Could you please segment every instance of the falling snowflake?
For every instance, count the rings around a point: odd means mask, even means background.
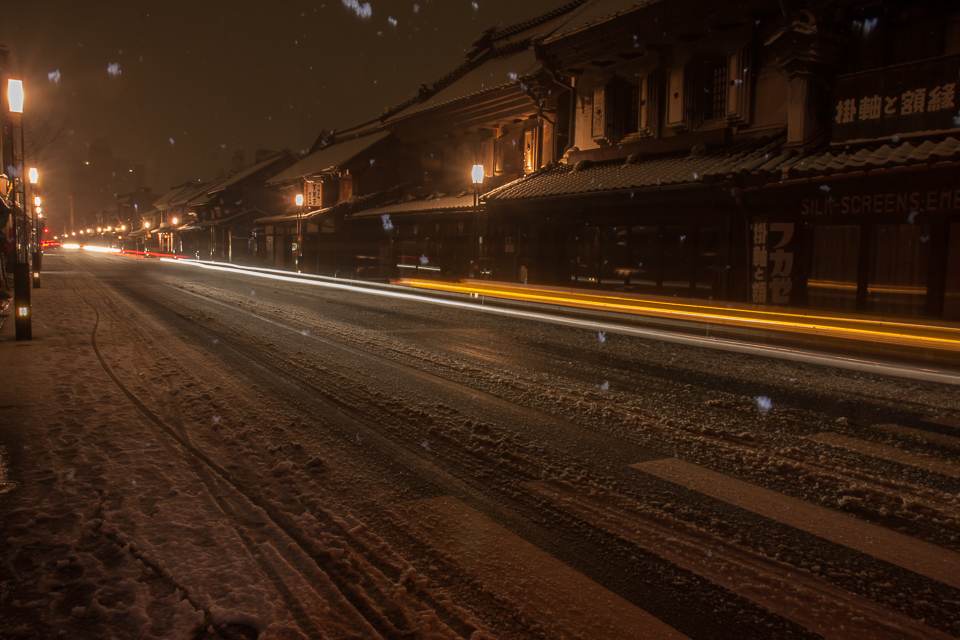
[[[390,214],[382,214],[381,217],[384,231],[388,232],[393,230],[394,226],[390,218]]]
[[[768,413],[772,408],[772,400],[765,396],[760,396],[756,398],[758,411],[764,414]]]
[[[58,84],[60,80],[61,75],[59,69],[57,69],[47,74],[49,81]]]
[[[610,389],[610,385],[609,381],[605,381],[602,385],[597,385],[597,388],[601,391],[605,392],[609,390]]]
[[[309,336],[310,334],[310,333],[309,329],[304,329],[301,331],[301,335],[305,336]]]
[[[474,2],[471,3],[472,7],[474,10],[478,10],[479,8],[479,7],[478,3],[474,1]]]
[[[423,440],[421,443],[421,447],[423,447],[426,451],[431,452],[433,452],[432,451],[427,440]]]
[[[391,17],[388,16],[387,22],[393,27],[397,27],[398,22],[395,18]]]
[[[358,17],[366,19],[372,17],[372,11],[370,3],[368,2],[361,4],[356,0],[341,0],[343,5],[355,12]]]
[[[425,265],[429,264],[430,260],[425,254],[420,257],[420,261],[421,265]]]
[[[919,212],[917,211],[912,211],[908,216],[907,220],[910,224],[914,224],[916,218]]]
[[[171,138],[173,137],[169,138],[169,142],[171,146],[174,146],[175,142],[173,138]]]
[[[518,76],[519,75],[515,72],[510,72],[509,71],[508,76],[512,82],[517,80]]]
[[[220,416],[218,415],[213,415],[212,418],[214,423],[219,423],[220,419]]]
[[[601,331],[599,332],[598,333],[598,338],[601,345],[605,344],[606,339],[606,335],[605,332]]]
[[[109,63],[107,69],[109,74],[113,76],[120,76],[121,72],[119,63]]]
[[[415,14],[419,12],[420,6],[419,4],[414,4],[413,7],[413,11]]]
[[[830,187],[827,185],[825,184],[820,186],[820,190],[825,191],[823,192],[828,192],[830,191]]]

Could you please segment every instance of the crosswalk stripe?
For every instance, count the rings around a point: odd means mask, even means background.
[[[483,584],[516,604],[526,617],[536,620],[550,638],[589,638],[599,640],[620,640],[624,638],[641,638],[653,640],[681,640],[685,636],[648,613],[512,533],[454,497],[438,497],[393,506],[421,531],[430,543],[453,557]]]
[[[956,449],[960,449],[960,437],[952,436],[935,432],[912,428],[894,424],[879,424],[871,426],[872,429],[882,431],[896,435],[922,440],[930,443],[952,448]]]
[[[665,459],[630,465],[634,468],[776,521],[866,554],[956,588],[960,588],[960,555],[941,547],[874,524],[859,520],[852,516],[816,505],[676,459]]]
[[[960,478],[960,465],[951,461],[916,454],[893,447],[862,440],[835,433],[823,432],[806,437],[808,440],[862,454],[876,458],[914,467],[955,478]]]
[[[936,639],[949,640],[950,636],[889,608],[850,592],[807,571],[785,566],[779,561],[721,539],[705,531],[671,520],[670,516],[645,514],[623,496],[608,493],[601,499],[592,498],[574,489],[545,482],[534,482],[524,485],[528,490],[604,530],[613,532],[625,540],[752,602],[825,638],[870,638],[874,640]]]

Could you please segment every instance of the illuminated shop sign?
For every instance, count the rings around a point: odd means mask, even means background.
[[[832,140],[836,142],[857,139],[873,139],[920,131],[931,131],[960,128],[960,102],[956,94],[960,71],[960,55],[953,55],[861,73],[841,76],[836,79],[836,93],[834,104]]]

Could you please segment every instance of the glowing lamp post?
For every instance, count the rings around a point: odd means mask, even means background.
[[[25,153],[23,116],[24,104],[24,90],[22,81],[10,78],[7,85],[7,102],[11,126],[7,128],[8,139],[3,142],[15,151],[13,127],[19,123],[20,133],[19,158],[14,158],[14,167],[19,159],[19,174],[14,176],[15,180],[19,180],[19,198],[14,188],[15,201],[19,199],[19,213],[14,212],[15,252],[14,277],[15,334],[17,340],[32,340],[32,307],[30,297],[30,266],[28,262],[27,211],[27,193],[25,177]]]
[[[479,205],[478,199],[480,186],[482,185],[484,177],[484,169],[483,165],[477,164],[472,167],[472,181],[475,186],[474,189],[474,201],[475,209],[477,209]]]
[[[296,259],[296,269],[299,274],[301,272],[300,263],[300,255],[301,257],[303,239],[302,234],[302,218],[304,198],[303,193],[297,193],[295,199],[298,208],[297,223],[297,236]]]

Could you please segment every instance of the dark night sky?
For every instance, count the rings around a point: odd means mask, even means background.
[[[295,152],[310,146],[321,129],[340,129],[377,117],[384,107],[408,99],[422,82],[429,82],[457,65],[475,37],[488,27],[513,24],[567,3],[563,0],[369,0],[370,17],[363,17],[364,1],[286,2],[260,3],[208,1],[123,2],[104,0],[97,2],[9,2],[0,15],[0,43],[8,47],[25,82],[28,133],[66,119],[65,135],[39,161],[47,177],[48,215],[58,219],[63,159],[85,159],[88,146],[98,137],[107,139],[116,156],[146,165],[148,186],[159,192],[182,180],[211,179],[219,168],[228,168],[235,150],[243,146],[249,164],[255,149],[289,148]],[[59,71],[58,83],[47,75]],[[119,64],[119,74],[109,70]]]

